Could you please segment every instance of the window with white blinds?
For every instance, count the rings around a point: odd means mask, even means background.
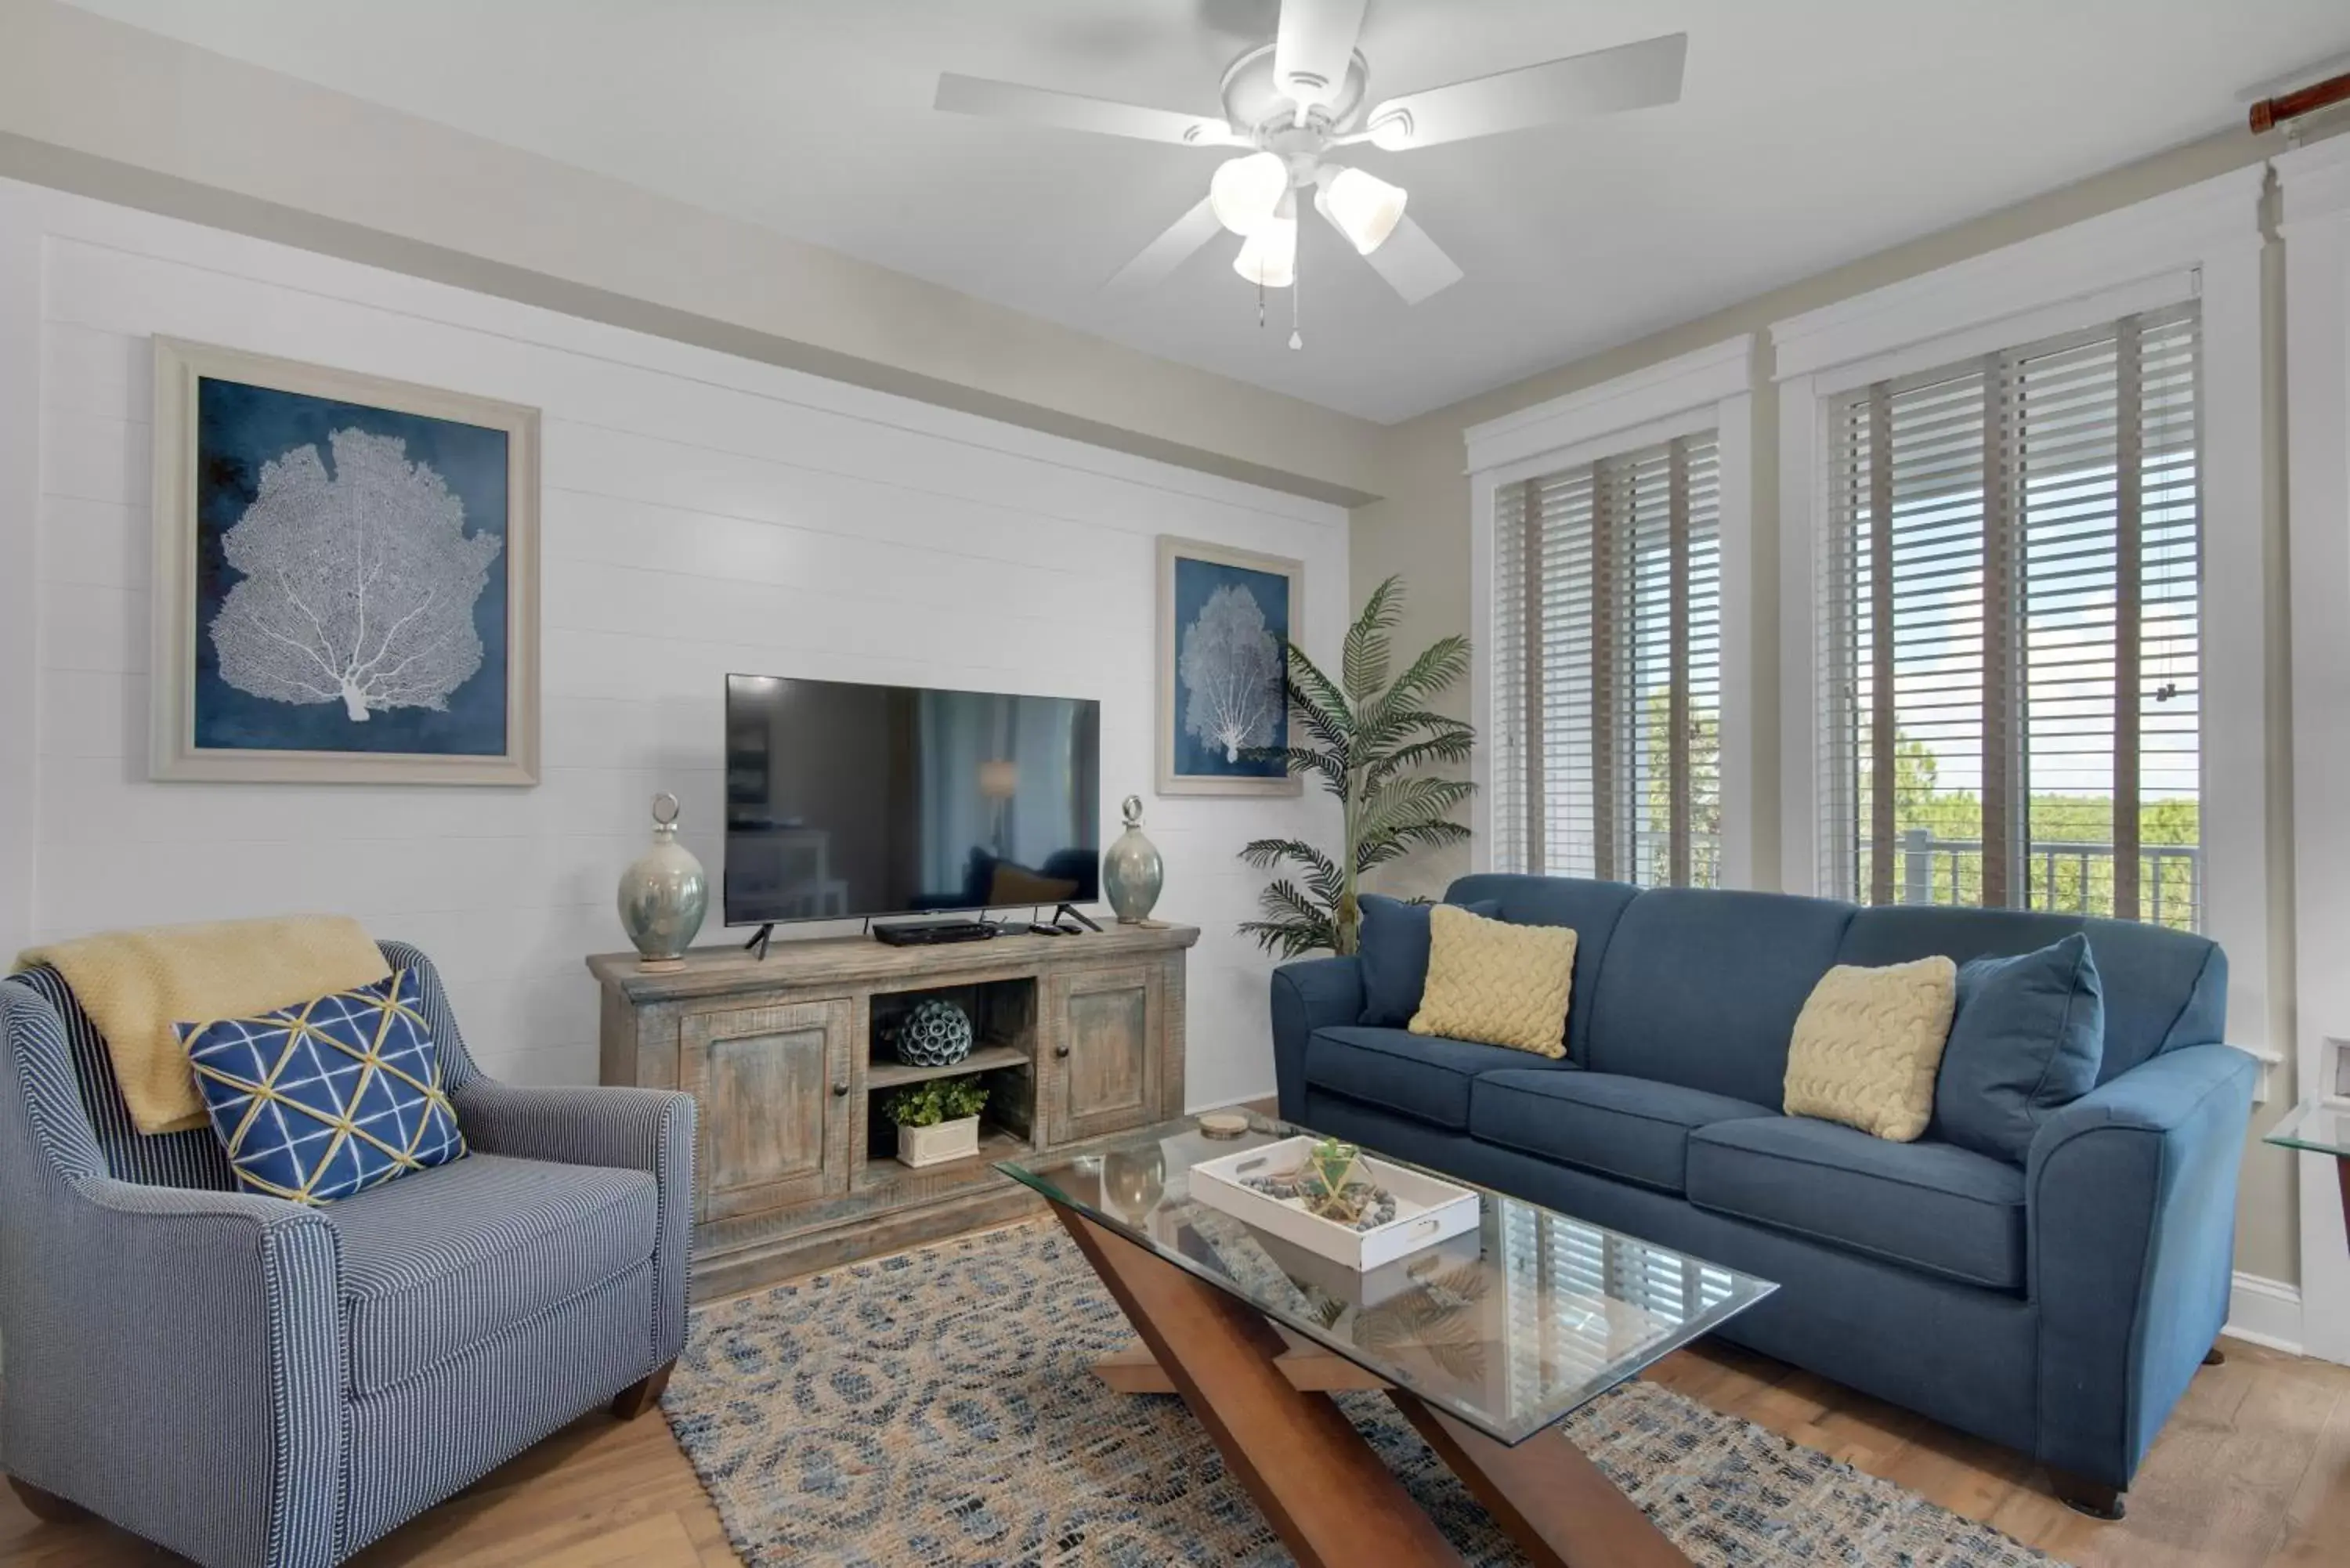
[[[1719,442],[1708,431],[1510,485],[1496,491],[1496,580],[1491,639],[1496,729],[1491,853],[1495,869],[1592,877],[1652,885],[1715,885],[1720,857],[1721,579]]]
[[[2095,914],[2198,929],[2201,921],[2199,310],[2193,303],[1854,390],[1830,402],[1827,557],[1822,573],[1824,883],[1866,903],[1975,904]]]

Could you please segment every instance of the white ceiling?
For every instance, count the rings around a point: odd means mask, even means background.
[[[1304,351],[1287,349],[1290,296],[1276,292],[1264,329],[1223,237],[1140,306],[1112,311],[1097,286],[1203,192],[1219,153],[936,114],[929,107],[938,72],[950,68],[1185,111],[1213,111],[1222,67],[1274,31],[1273,0],[75,0],[86,9],[617,178],[1173,358],[1375,420],[1396,421],[2242,120],[2241,88],[2350,49],[2350,5],[2328,0],[1371,0],[1363,41],[1376,98],[1679,29],[1691,35],[1683,101],[1632,115],[1399,154],[1357,149],[1361,164],[1409,187],[1411,213],[1467,271],[1464,282],[1407,307],[1323,224],[1304,223]]]

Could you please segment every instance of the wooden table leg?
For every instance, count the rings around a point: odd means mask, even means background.
[[[1238,1478],[1305,1568],[1458,1568],[1461,1560],[1382,1460],[1326,1395],[1298,1390],[1275,1365],[1287,1345],[1266,1320],[1234,1298],[1057,1202],[1053,1209]]]
[[[1581,1451],[1554,1428],[1513,1447],[1503,1445],[1398,1387],[1388,1397],[1539,1568],[1691,1568],[1690,1561]]]

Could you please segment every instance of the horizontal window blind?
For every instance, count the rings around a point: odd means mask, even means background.
[[[2199,310],[2192,303],[1858,389],[1831,403],[1826,553],[1821,582],[1823,874],[1825,885],[1870,903],[1979,904],[2112,916],[2197,929],[2201,919],[2199,658]]]
[[[1649,885],[1713,885],[1719,877],[1721,618],[1719,445],[1713,431],[1674,440],[1504,487],[1496,495],[1496,566],[1491,658],[1497,730],[1492,854],[1495,868],[1621,879]]]

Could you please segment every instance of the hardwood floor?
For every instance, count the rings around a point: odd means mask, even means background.
[[[1670,1356],[1648,1376],[1713,1408],[1745,1417],[1991,1524],[2079,1568],[2340,1568],[2350,1536],[2350,1370],[2226,1340],[2227,1363],[2200,1372],[2139,1474],[2124,1522],[2102,1525],[2064,1509],[2029,1462],[1802,1372],[1728,1346],[1711,1345]],[[663,1421],[653,1414],[625,1424],[600,1413],[588,1417],[361,1555],[367,1568],[412,1564],[445,1568],[709,1568],[735,1563],[718,1519]],[[113,1568],[182,1561],[103,1524],[41,1525],[10,1494],[0,1490],[0,1564],[12,1568]]]

